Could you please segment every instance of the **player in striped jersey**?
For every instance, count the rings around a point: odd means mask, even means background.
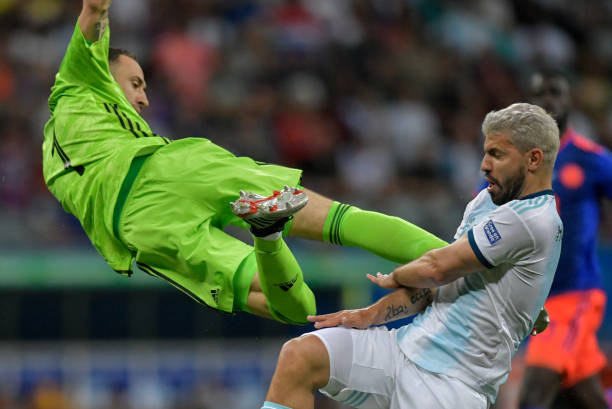
[[[313,390],[319,388],[325,395],[353,407],[405,409],[430,408],[487,408],[495,401],[499,387],[504,383],[510,370],[510,361],[523,339],[529,334],[549,292],[559,258],[564,227],[557,213],[551,179],[559,144],[557,127],[553,119],[538,106],[521,103],[488,114],[483,123],[485,153],[481,166],[490,185],[468,204],[452,245],[428,252],[419,259],[397,268],[390,274],[368,276],[371,281],[387,289],[400,288],[369,307],[310,318],[319,330],[290,341],[283,346],[263,409],[305,409],[314,407]],[[380,324],[421,312],[414,321],[398,330],[370,326]]]

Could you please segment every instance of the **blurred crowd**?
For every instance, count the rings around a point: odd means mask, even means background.
[[[344,201],[404,217],[450,239],[466,202],[471,198],[481,176],[479,170],[482,149],[481,122],[486,112],[525,99],[525,80],[535,67],[553,67],[566,71],[572,83],[575,109],[570,122],[587,136],[607,146],[612,146],[612,22],[612,2],[603,0],[584,3],[567,0],[301,0],[114,0],[111,10],[111,46],[129,49],[144,66],[150,105],[143,115],[156,133],[173,138],[205,137],[239,155],[305,169],[303,185]],[[47,97],[81,6],[81,0],[0,0],[0,226],[0,246],[42,246],[87,243],[76,222],[65,214],[45,188],[41,173],[42,128],[48,117]]]
[[[612,148],[612,1],[608,0],[581,2],[562,0],[113,0],[110,16],[112,46],[131,50],[145,69],[150,107],[142,113],[156,133],[170,138],[205,137],[239,155],[304,169],[303,185],[340,200],[406,218],[450,240],[464,208],[482,177],[479,171],[482,148],[481,122],[487,112],[525,99],[526,79],[534,69],[543,67],[564,70],[571,82],[575,109],[569,122],[582,134]],[[41,166],[42,129],[49,116],[47,98],[82,4],[81,0],[0,0],[0,248],[89,245],[76,220],[65,214],[43,184]],[[231,387],[210,377],[171,402],[160,398],[160,392],[144,385],[145,392],[133,396],[120,384],[82,390],[104,390],[103,397],[75,393],[75,386],[59,376],[48,382],[38,379],[26,388],[22,368],[16,386],[0,385],[0,408],[48,409],[93,408],[193,408],[216,402],[235,402],[227,407],[242,409],[247,401]],[[604,237],[612,241],[612,220],[604,220]],[[258,384],[244,393],[262,393],[266,388]],[[96,401],[98,406],[82,404]]]
[[[257,407],[264,401],[269,379],[272,375],[282,339],[256,343],[229,341],[224,339],[192,342],[154,343],[132,343],[128,342],[99,344],[76,343],[66,344],[36,344],[27,346],[12,344],[0,344],[0,409],[207,409],[221,406],[226,409],[247,409]],[[334,409],[349,408],[317,394],[317,409]]]

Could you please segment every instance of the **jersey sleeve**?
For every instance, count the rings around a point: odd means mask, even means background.
[[[63,60],[56,78],[56,85],[74,85],[85,86],[93,88],[102,89],[113,86],[114,81],[110,72],[108,59],[110,35],[110,30],[107,26],[101,39],[92,43],[88,42],[85,38],[78,23],[77,23]]]
[[[490,214],[489,217],[476,225],[468,232],[468,240],[474,252],[483,265],[488,268],[492,268],[504,263],[515,263],[532,252],[535,246],[535,239],[521,218],[512,210],[505,206],[499,208]]]
[[[605,151],[598,155],[598,159],[596,163],[597,169],[596,168],[597,182],[597,188],[601,195],[609,199],[612,199],[612,154],[607,150],[603,150]]]

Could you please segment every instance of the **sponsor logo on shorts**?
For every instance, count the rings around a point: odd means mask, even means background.
[[[490,244],[493,245],[500,240],[501,240],[501,236],[493,222],[493,221],[489,220],[484,226],[484,231]]]

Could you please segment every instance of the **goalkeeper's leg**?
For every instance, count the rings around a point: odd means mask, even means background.
[[[304,324],[308,323],[306,316],[316,314],[315,296],[304,281],[302,271],[293,255],[281,237],[281,233],[286,223],[294,214],[305,206],[308,198],[304,192],[298,189],[286,187],[268,197],[262,197],[249,193],[241,192],[240,198],[232,204],[232,209],[235,214],[241,217],[251,225],[251,231],[254,237],[254,243],[259,281],[266,298],[269,311],[274,318],[283,322],[295,324]],[[258,295],[252,293],[251,301]]]
[[[332,201],[314,192],[305,189],[309,197],[309,202],[303,210],[296,214],[289,230],[290,235],[329,242],[334,244],[359,247],[386,259],[399,263],[407,263],[421,256],[427,251],[447,245],[445,241],[411,223],[399,218],[376,212],[363,210],[353,206]]]

